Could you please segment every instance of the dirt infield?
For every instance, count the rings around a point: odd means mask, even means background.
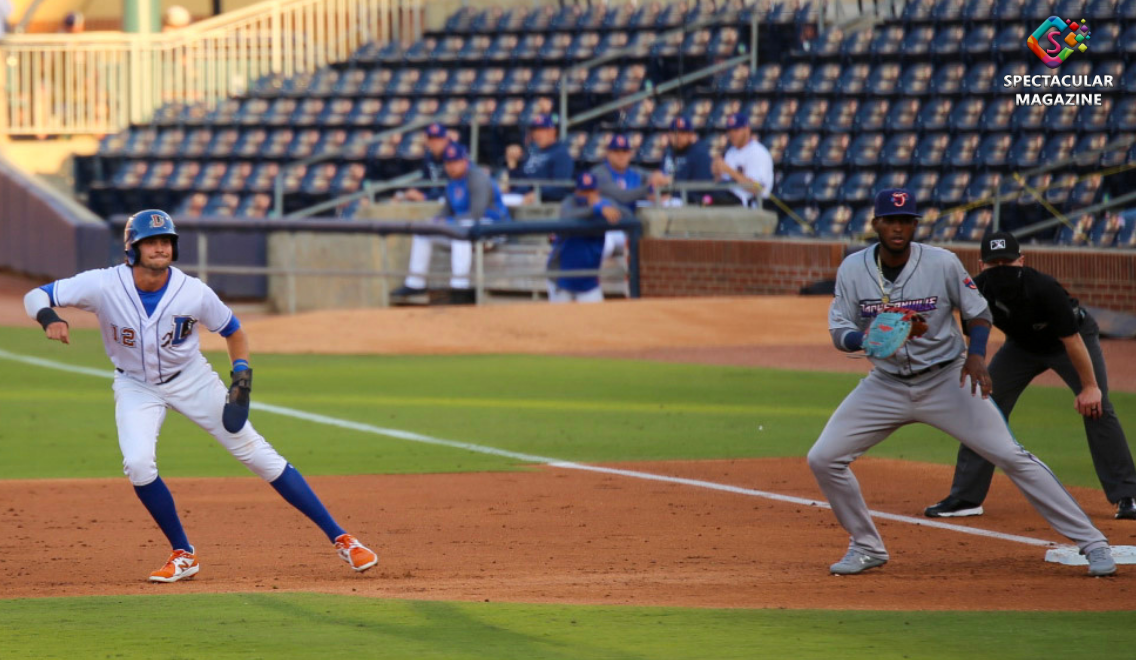
[[[1098,610],[1130,609],[1136,590],[1136,572],[1124,566],[1116,579],[1089,580],[1083,568],[1044,563],[1042,548],[893,521],[879,522],[894,559],[888,566],[860,577],[832,578],[825,569],[842,554],[847,538],[828,510],[745,495],[544,466],[526,472],[437,475],[324,477],[311,480],[343,524],[381,552],[381,566],[364,575],[351,574],[312,526],[258,479],[169,479],[203,566],[200,576],[187,584],[153,585],[143,579],[165,559],[166,543],[124,480],[0,481],[0,597],[20,597],[274,590],[303,590],[403,598],[780,608]],[[832,351],[825,328],[826,299],[789,297],[634,301],[591,306],[518,306],[355,311],[243,319],[256,352],[410,353],[531,352],[864,372],[869,365]],[[789,459],[671,462],[617,466],[809,498],[821,497],[802,457]],[[915,517],[950,480],[950,467],[866,458],[855,465],[870,505],[878,510]],[[1054,541],[1061,540],[999,474],[985,515],[964,525]],[[1111,520],[1111,508],[1098,490],[1074,489],[1078,499],[1114,544],[1136,544],[1136,523]],[[1105,342],[1113,389],[1136,390],[1136,342]],[[18,301],[31,283],[0,275],[0,322],[37,331]],[[94,325],[90,316],[70,310],[63,313],[77,327]]]

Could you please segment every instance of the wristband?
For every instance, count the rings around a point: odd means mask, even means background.
[[[69,324],[57,314],[53,308],[49,307],[45,307],[38,312],[36,318],[46,332],[47,327],[53,323],[62,322],[69,326]]]
[[[248,361],[243,359],[238,359],[233,361],[232,365],[232,369],[233,373],[242,371],[249,370],[250,366]]]
[[[990,326],[982,325],[977,325],[969,328],[970,341],[969,343],[968,354],[977,355],[984,358],[986,354],[987,342],[990,332]]]
[[[861,349],[863,344],[864,334],[857,330],[847,330],[841,338],[840,343],[843,348],[850,353]]]

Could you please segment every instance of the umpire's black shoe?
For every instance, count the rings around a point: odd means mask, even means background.
[[[948,497],[934,505],[926,508],[924,512],[925,516],[933,518],[944,517],[965,517],[982,515],[984,511],[981,505],[965,501],[949,495]]]
[[[1126,497],[1119,500],[1117,504],[1117,511],[1115,515],[1115,519],[1129,519],[1136,520],[1136,498],[1132,497]]]

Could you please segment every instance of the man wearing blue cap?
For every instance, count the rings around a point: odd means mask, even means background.
[[[439,182],[444,180],[445,174],[442,156],[445,149],[451,142],[446,128],[439,123],[432,123],[426,127],[425,149],[423,161],[421,167],[421,179],[432,182]],[[409,189],[395,198],[413,202],[432,201],[440,200],[443,196],[443,188],[439,186],[426,187]]]
[[[749,206],[759,206],[759,198],[768,198],[774,183],[774,170],[772,158],[766,147],[753,137],[749,124],[749,117],[741,112],[728,117],[726,124],[727,136],[729,145],[724,156],[714,159],[713,169],[718,180],[725,182],[734,181],[740,185],[730,189],[737,201],[729,198],[716,198],[716,204],[731,204]]]
[[[713,161],[708,141],[698,137],[689,118],[677,117],[672,122],[669,143],[664,153],[662,171],[676,182],[691,182],[698,181],[713,182],[715,178],[712,168]],[[684,190],[678,193],[678,197],[691,204],[700,204],[713,200],[710,191]]]
[[[990,399],[991,380],[985,364],[986,345],[993,319],[988,304],[956,256],[947,250],[912,242],[919,218],[914,196],[905,189],[885,189],[876,194],[873,224],[879,243],[846,257],[838,270],[835,295],[829,314],[830,335],[837,349],[849,353],[863,350],[875,367],[842,402],[807,455],[808,463],[835,516],[851,537],[845,556],[829,568],[836,575],[854,575],[887,564],[889,556],[849,464],[904,425],[920,422],[936,427],[1000,467],[1054,529],[1076,543],[1088,560],[1090,576],[1104,576],[1117,572],[1109,544],[1048,467],[1016,442],[996,404]],[[867,342],[865,335],[878,314],[900,312],[905,319],[918,313],[919,331],[907,336],[897,348],[881,351],[882,341]],[[956,309],[968,327],[969,346],[954,319]]]
[[[597,181],[600,195],[619,204],[629,213],[634,213],[635,204],[653,197],[659,189],[669,183],[669,178],[660,171],[648,172],[642,168],[631,166],[632,148],[629,138],[624,134],[615,132],[609,140],[606,151],[606,162],[594,166],[591,170]],[[605,258],[617,251],[625,251],[627,238],[626,233],[621,231],[609,231],[605,237],[604,254]]]
[[[603,198],[598,188],[597,176],[590,172],[582,172],[576,178],[575,192],[561,202],[560,215],[562,219],[585,220],[598,223],[615,223],[630,215],[626,209],[608,199]],[[599,270],[603,258],[604,234],[588,235],[558,236],[554,239],[547,266],[550,271]],[[598,275],[550,278],[548,282],[549,300],[554,303],[573,302],[602,302],[603,292]]]
[[[466,149],[460,143],[452,142],[444,149],[442,156],[445,172],[449,180],[444,193],[444,203],[439,220],[463,226],[509,219],[509,213],[502,200],[500,189],[485,170],[470,163]],[[433,244],[440,243],[449,245],[451,252],[451,301],[460,304],[475,303],[475,294],[471,287],[469,277],[472,260],[472,244],[468,241],[453,240],[440,236],[414,235],[412,243],[409,270],[404,286],[391,293],[392,297],[404,303],[427,303],[425,275],[429,272]]]
[[[575,163],[565,144],[558,140],[555,120],[548,114],[538,114],[533,116],[530,125],[530,142],[529,149],[522,167],[523,177],[529,179],[556,180],[572,180],[575,168]],[[571,193],[571,188],[564,186],[541,186],[540,201],[549,202],[561,201]],[[524,194],[523,204],[532,204],[538,201],[533,186],[513,185],[510,192]]]

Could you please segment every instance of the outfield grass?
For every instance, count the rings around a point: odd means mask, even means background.
[[[986,612],[957,613],[810,611],[569,606],[386,600],[291,593],[77,598],[0,601],[0,632],[4,658],[199,658],[203,659],[348,658],[487,660],[577,660],[597,658],[627,660],[792,658],[824,660],[947,659],[1128,658],[1136,638],[1129,613],[1040,613]]]

